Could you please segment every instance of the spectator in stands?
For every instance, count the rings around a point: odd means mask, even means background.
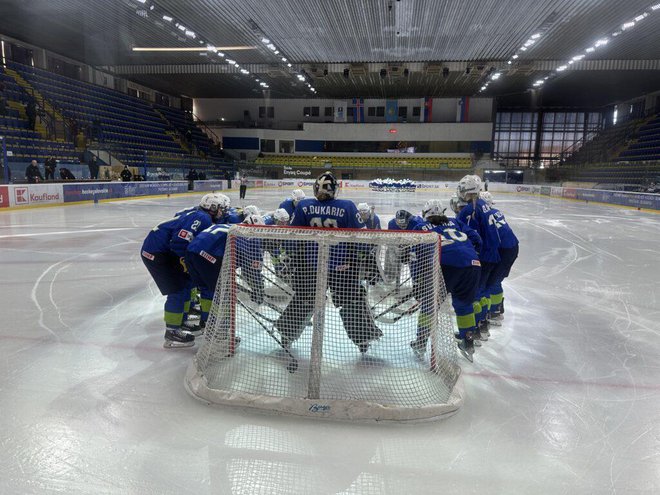
[[[26,168],[25,173],[25,177],[28,183],[35,183],[43,181],[43,177],[38,167],[36,160],[32,160],[30,164]]]
[[[91,136],[92,140],[96,140],[100,141],[101,139],[101,123],[99,119],[98,118],[94,118],[92,122],[91,132]]]
[[[90,179],[94,180],[98,180],[99,168],[98,159],[96,155],[92,155],[91,159],[89,161],[88,166],[90,174]]]
[[[26,107],[26,114],[28,118],[29,128],[31,130],[35,130],[37,112],[36,108],[36,104],[34,98],[30,98]]]
[[[60,169],[60,178],[63,180],[75,180],[75,177],[69,169],[64,167]]]
[[[192,143],[192,133],[190,129],[189,128],[186,132],[185,137],[186,141],[190,146]]]
[[[123,170],[121,171],[120,176],[122,181],[126,182],[131,181],[133,175],[128,167],[128,165],[125,165]]]
[[[247,188],[248,182],[248,178],[244,175],[242,175],[240,181],[240,199],[245,199]]]
[[[189,183],[188,186],[188,190],[194,190],[194,181],[198,179],[198,175],[195,169],[193,168],[191,169],[190,169],[188,174],[187,177]]]
[[[50,180],[48,179],[54,180],[55,176],[55,170],[57,166],[57,162],[53,156],[51,156],[44,162],[45,176],[45,180]]]
[[[206,180],[206,175],[204,171],[200,171],[198,175],[200,181],[201,180]]]

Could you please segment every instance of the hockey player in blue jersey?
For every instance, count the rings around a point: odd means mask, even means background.
[[[359,203],[357,206],[360,215],[367,229],[374,230],[381,230],[381,224],[380,219],[376,213],[375,215],[375,206],[371,205],[367,203]]]
[[[366,296],[366,291],[360,282],[358,254],[361,246],[342,243],[330,249],[328,268],[328,283],[332,296],[333,303],[337,306],[347,335],[363,354],[367,351],[371,342],[380,338],[383,334],[375,324]],[[316,281],[316,245],[306,241],[297,241],[290,255],[296,267],[292,282],[294,294],[288,306],[274,325],[282,337],[282,342],[286,347],[299,338],[313,312]],[[346,228],[363,229],[364,224],[353,201],[337,199],[338,184],[334,176],[329,172],[325,172],[316,179],[314,186],[314,199],[305,199],[299,202],[294,212],[291,222],[291,226],[339,229]]]
[[[285,226],[289,225],[290,219],[290,215],[284,208],[279,208],[269,214],[264,215],[263,217],[265,225]]]
[[[241,278],[248,286],[240,286],[244,291],[249,293],[251,301],[258,305],[264,303],[264,281],[262,273],[263,265],[263,255],[264,251],[263,246],[262,239],[254,238],[247,238],[239,237],[236,242],[237,266],[240,270]],[[247,216],[242,223],[249,225],[264,225],[264,221],[261,215],[256,214]]]
[[[477,309],[477,318],[482,338],[486,340],[489,334],[489,326],[487,318],[490,302],[486,288],[489,277],[501,259],[499,254],[500,238],[496,227],[490,220],[489,212],[490,208],[479,196],[481,185],[481,179],[474,175],[467,175],[459,181],[457,192],[459,198],[467,203],[460,213],[457,218],[478,232],[483,244],[479,256],[481,263],[481,277],[479,285],[479,303],[481,307]]]
[[[414,230],[417,224],[423,223],[423,219],[418,216],[413,214],[406,210],[398,210],[395,214],[394,218],[388,222],[388,230]]]
[[[394,282],[398,286],[401,281],[401,272],[404,265],[409,263],[410,248],[402,249],[392,246],[388,246],[385,253],[384,274],[386,281],[390,283]],[[387,230],[414,230],[417,225],[424,222],[422,218],[402,209],[395,212],[395,217],[388,222]]]
[[[503,301],[504,297],[502,283],[504,279],[508,276],[513,265],[519,254],[519,242],[513,231],[502,213],[492,206],[494,203],[491,192],[481,192],[480,196],[486,203],[491,208],[489,221],[495,224],[500,238],[500,247],[499,249],[500,261],[492,272],[487,282],[486,289],[489,295],[490,303],[488,318],[489,323],[495,326],[501,326],[503,319]]]
[[[473,303],[478,290],[481,268],[476,249],[480,247],[481,241],[477,232],[456,219],[451,219],[445,216],[443,205],[440,200],[428,200],[424,207],[423,212],[425,222],[417,226],[416,230],[437,232],[441,239],[441,269],[447,290],[452,296],[452,304],[456,314],[458,330],[459,349],[471,362],[474,351],[474,340],[480,338],[475,317]],[[417,249],[411,266],[415,290],[415,296],[421,304],[416,339],[410,345],[416,355],[422,356],[425,352],[430,331],[430,320],[432,313],[432,302],[423,293],[419,295],[419,287],[428,286],[424,279],[433,275],[424,271],[424,267],[430,263],[425,258],[429,253]]]
[[[305,192],[301,189],[296,189],[292,191],[292,195],[281,203],[278,207],[286,210],[290,217],[292,216],[298,203],[306,198]]]
[[[200,295],[201,317],[201,325],[204,326],[207,320],[222,265],[222,261],[225,254],[227,237],[230,225],[226,224],[215,224],[196,235],[187,248],[185,259],[189,273],[194,285],[199,289]]]
[[[153,228],[142,245],[141,256],[144,263],[163,295],[167,296],[164,309],[164,318],[166,326],[164,348],[194,346],[194,335],[182,328],[185,305],[189,301],[191,284],[185,263],[185,255],[188,245],[195,235],[212,225],[220,211],[221,203],[220,198],[213,194],[207,194],[200,200],[199,210],[194,210],[164,222]]]
[[[359,253],[360,260],[364,273],[364,278],[369,285],[374,285],[381,280],[381,275],[377,264],[376,255],[376,250],[374,249],[368,252]],[[362,220],[365,224],[366,228],[372,230],[381,230],[381,225],[380,218],[375,213],[375,206],[363,202],[358,204],[357,208]]]

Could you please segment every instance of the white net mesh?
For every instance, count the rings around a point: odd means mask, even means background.
[[[442,278],[438,238],[436,233],[320,229],[237,225],[230,229],[224,260],[202,346],[187,372],[186,385],[191,394],[208,402],[237,405],[301,415],[349,419],[413,421],[440,417],[456,411],[462,402],[451,308]]]

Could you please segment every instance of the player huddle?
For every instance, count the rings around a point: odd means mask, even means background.
[[[159,224],[147,236],[141,249],[142,259],[162,294],[167,296],[164,311],[166,348],[193,346],[195,338],[203,333],[222,265],[230,224],[269,225],[339,229],[345,228],[381,230],[380,220],[371,205],[337,198],[338,184],[332,173],[326,172],[315,180],[313,198],[307,198],[299,188],[273,212],[262,216],[257,207],[232,208],[228,197],[222,194],[205,194],[198,206],[177,212],[173,218]],[[440,200],[428,200],[419,217],[405,210],[399,210],[388,226],[389,230],[435,231],[441,238],[441,271],[456,314],[458,347],[471,362],[475,343],[489,339],[489,325],[501,325],[504,310],[502,284],[518,254],[518,241],[501,213],[492,207],[492,195],[481,191],[480,177],[469,175],[460,180],[457,193],[449,203],[457,218],[449,218]],[[432,303],[421,289],[432,275],[425,268],[425,247],[391,250],[386,251],[383,271],[379,270],[375,253],[357,245],[349,247],[340,245],[331,250],[328,262],[328,287],[348,337],[362,353],[367,352],[371,344],[383,336],[375,321],[367,296],[367,288],[383,281],[401,285],[402,267],[408,266],[413,288],[410,298],[417,300],[411,311],[417,311],[417,336],[410,344],[413,352],[420,358],[425,354],[430,333]],[[268,270],[292,289],[292,296],[286,307],[282,309],[269,330],[280,345],[287,350],[299,338],[312,317],[314,305],[316,254],[313,247],[301,241],[277,241],[265,238],[239,239],[236,244],[236,267],[246,285],[239,285],[239,290],[250,297],[251,307],[239,302],[251,314],[258,313],[258,306],[265,303],[263,270]],[[191,298],[196,291],[199,295],[199,320],[192,315]],[[274,270],[264,266],[264,251],[269,252]]]

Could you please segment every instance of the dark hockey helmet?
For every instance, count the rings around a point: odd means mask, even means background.
[[[336,197],[338,190],[338,182],[332,173],[328,172],[323,172],[316,180],[313,187],[314,195],[319,201],[333,199]]]
[[[404,229],[407,227],[412,215],[409,211],[405,210],[398,210],[395,214],[395,221],[398,227]]]

